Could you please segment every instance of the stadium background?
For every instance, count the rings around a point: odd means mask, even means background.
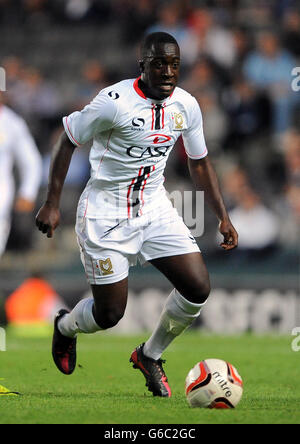
[[[217,222],[209,209],[205,209],[205,232],[198,240],[210,271],[213,291],[202,317],[195,326],[216,332],[272,331],[290,333],[293,327],[300,325],[299,276],[300,192],[300,93],[292,89],[292,69],[300,65],[300,3],[292,0],[272,1],[222,0],[208,1],[112,0],[0,0],[0,66],[5,68],[7,76],[7,91],[3,96],[8,105],[24,117],[30,126],[44,160],[44,175],[37,204],[37,210],[45,197],[50,154],[54,142],[61,129],[61,117],[81,108],[105,86],[125,78],[138,76],[138,45],[144,33],[161,30],[169,32],[177,38],[182,50],[182,72],[180,85],[198,98],[203,113],[205,134],[209,151],[219,175],[223,193],[234,223],[240,234],[240,249],[228,254],[220,250],[216,236]],[[29,277],[38,276],[48,282],[67,306],[72,307],[88,290],[74,235],[74,221],[77,200],[87,180],[89,171],[88,149],[76,151],[66,183],[61,206],[62,222],[53,240],[45,239],[34,227],[34,216],[15,217],[7,251],[0,261],[0,325],[5,323],[4,304],[10,294]],[[114,332],[137,332],[151,329],[171,288],[166,279],[151,268],[133,268],[130,275],[131,294],[126,315]],[[166,171],[166,186],[167,190],[192,190],[185,163],[184,149],[179,141],[173,152]]]

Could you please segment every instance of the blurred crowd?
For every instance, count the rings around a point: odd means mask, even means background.
[[[299,243],[300,233],[300,92],[292,89],[292,70],[300,64],[300,2],[291,0],[258,1],[236,0],[188,0],[183,1],[139,0],[0,0],[0,27],[21,27],[24,31],[24,42],[28,33],[59,26],[68,34],[87,26],[96,33],[101,26],[118,28],[120,34],[119,46],[125,50],[136,48],[145,32],[165,31],[175,36],[180,46],[182,54],[181,86],[195,96],[201,106],[208,149],[219,174],[223,191],[233,222],[240,234],[240,250],[249,253],[272,253],[277,246],[293,248]],[[54,71],[45,74],[40,66],[29,64],[27,59],[14,52],[0,60],[0,65],[5,68],[7,76],[7,91],[4,95],[6,103],[28,122],[43,158],[44,169],[41,196],[46,186],[51,148],[61,129],[61,117],[84,106],[105,86],[122,78],[125,69],[120,67],[119,75],[103,62],[100,50],[98,58],[84,58],[79,71],[64,91]],[[73,225],[77,199],[89,175],[88,150],[76,151],[67,180],[62,204],[65,224]],[[188,179],[187,169],[182,161],[185,155],[181,140],[172,154],[170,181],[186,183]],[[129,58],[126,72],[134,78],[138,66]],[[42,52],[44,48],[41,42],[38,49]],[[107,50],[114,52],[114,45]]]

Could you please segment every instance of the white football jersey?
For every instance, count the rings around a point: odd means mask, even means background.
[[[128,79],[120,82],[102,90],[96,98],[80,112],[75,112],[63,119],[64,128],[68,136],[75,146],[80,146],[93,139],[90,155],[91,177],[79,201],[78,215],[89,218],[131,218],[145,214],[158,208],[166,194],[163,175],[167,160],[176,141],[182,135],[187,155],[193,159],[201,159],[207,155],[201,111],[195,98],[185,91],[177,87],[171,96],[161,102],[145,97],[138,85],[139,79]]]
[[[41,157],[34,141],[24,120],[8,107],[0,105],[0,206],[0,218],[9,218],[14,195],[15,186],[13,172],[13,167],[16,163],[19,172],[20,184],[18,192],[19,196],[29,200],[34,201],[38,191],[41,179],[42,167]]]

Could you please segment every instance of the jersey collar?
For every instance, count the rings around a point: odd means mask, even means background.
[[[147,98],[141,89],[140,90],[138,83],[139,85],[139,81],[141,78],[141,76],[137,78],[134,82],[133,86],[137,94],[144,99],[147,100]]]
[[[139,85],[139,81],[141,78],[141,76],[134,80],[133,87],[135,91],[139,96],[145,100],[150,102],[153,103],[163,103],[169,100],[172,96],[174,92],[174,90],[172,93],[168,98],[160,101],[158,100],[151,99],[145,96],[145,95],[141,89],[140,90],[138,83]]]

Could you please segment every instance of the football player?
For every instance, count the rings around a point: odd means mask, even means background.
[[[60,221],[59,200],[74,148],[93,140],[90,156],[91,176],[78,204],[76,231],[86,275],[92,289],[93,297],[84,299],[69,313],[62,309],[56,317],[53,341],[53,358],[59,370],[68,375],[74,371],[76,363],[76,342],[78,333],[90,333],[111,328],[116,325],[123,316],[126,308],[128,288],[128,270],[138,259],[142,264],[149,262],[169,279],[174,288],[167,300],[157,325],[151,337],[132,352],[130,360],[145,376],[147,386],[154,396],[171,397],[171,391],[161,357],[168,345],[198,317],[210,293],[209,276],[199,248],[189,230],[170,203],[163,185],[166,162],[178,137],[182,135],[188,159],[188,164],[192,180],[198,190],[203,190],[220,223],[219,227],[224,239],[221,245],[226,251],[237,247],[238,236],[230,221],[223,202],[215,172],[209,159],[204,137],[201,111],[195,98],[177,86],[180,67],[180,49],[175,39],[167,33],[154,33],[147,36],[142,44],[140,65],[141,77],[134,79],[124,80],[102,90],[96,98],[81,111],[75,112],[63,119],[64,131],[57,144],[52,163],[47,200],[37,215],[36,222],[39,229],[51,238]]]

